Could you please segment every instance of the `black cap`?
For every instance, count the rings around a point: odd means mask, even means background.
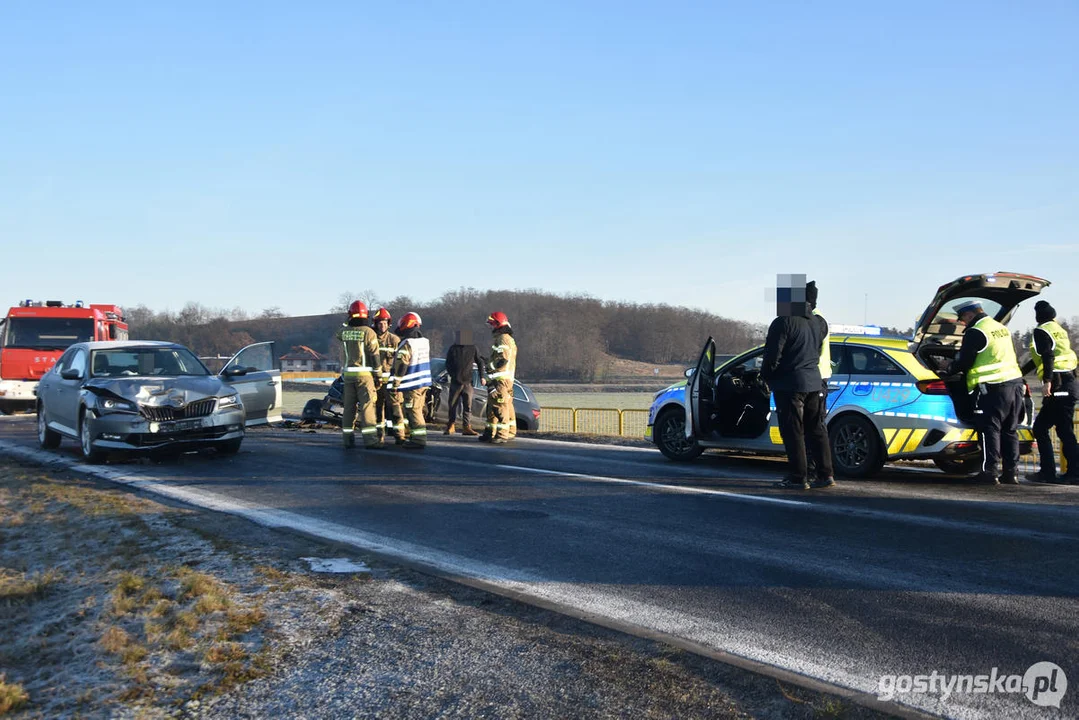
[[[807,303],[814,305],[816,305],[818,296],[818,290],[815,281],[809,281],[805,287],[805,298]]]
[[[1046,322],[1055,318],[1057,314],[1056,310],[1045,300],[1039,300],[1034,307],[1035,309],[1036,321],[1040,323]]]

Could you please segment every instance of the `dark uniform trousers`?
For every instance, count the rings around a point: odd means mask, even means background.
[[[774,391],[778,417],[778,423],[789,463],[789,479],[800,481],[807,479],[807,445],[816,462],[816,473],[819,478],[832,477],[833,469],[827,434],[823,420],[826,407],[821,391],[800,392]]]
[[[470,427],[470,418],[473,399],[473,386],[469,383],[460,384],[451,379],[450,388],[448,414],[448,424],[451,428],[456,423],[459,407],[463,425],[466,429]]]
[[[1047,475],[1055,473],[1055,461],[1050,432],[1054,427],[1061,442],[1062,452],[1067,464],[1069,475],[1079,474],[1079,447],[1074,430],[1074,414],[1079,394],[1079,384],[1076,380],[1074,371],[1053,373],[1053,395],[1043,399],[1042,405],[1033,424],[1033,433],[1036,440],[1041,461],[1041,472]]]
[[[974,423],[978,432],[983,456],[982,473],[996,477],[1001,468],[1005,475],[1015,475],[1019,460],[1019,445],[1017,429],[1024,410],[1024,386],[1021,378],[996,384],[982,384],[975,388]]]

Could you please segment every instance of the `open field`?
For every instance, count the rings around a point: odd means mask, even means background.
[[[535,393],[541,407],[624,409],[633,409],[648,410],[654,393],[642,392],[612,392],[552,393]],[[312,398],[321,399],[325,394],[325,389],[310,391],[296,391],[288,390],[283,393],[284,411],[285,415],[299,415],[305,403]]]

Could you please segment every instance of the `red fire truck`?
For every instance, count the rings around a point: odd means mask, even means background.
[[[36,390],[39,379],[52,367],[66,348],[77,342],[108,340],[124,340],[128,338],[128,327],[124,320],[122,309],[115,305],[85,305],[80,301],[68,306],[61,301],[36,301],[26,300],[8,310],[6,317],[0,323],[0,412],[7,413],[34,408],[36,400]]]

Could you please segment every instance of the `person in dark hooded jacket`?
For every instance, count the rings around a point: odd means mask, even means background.
[[[788,476],[776,486],[787,488],[809,489],[806,444],[812,445],[814,457],[819,459],[817,473],[822,480],[817,487],[828,487],[835,482],[823,482],[824,478],[831,479],[833,473],[830,452],[822,418],[824,410],[821,394],[822,382],[819,366],[822,343],[828,340],[822,329],[823,324],[814,318],[805,298],[805,284],[803,279],[799,287],[779,285],[778,315],[769,326],[760,376],[768,383],[775,398],[779,427],[789,462]]]

